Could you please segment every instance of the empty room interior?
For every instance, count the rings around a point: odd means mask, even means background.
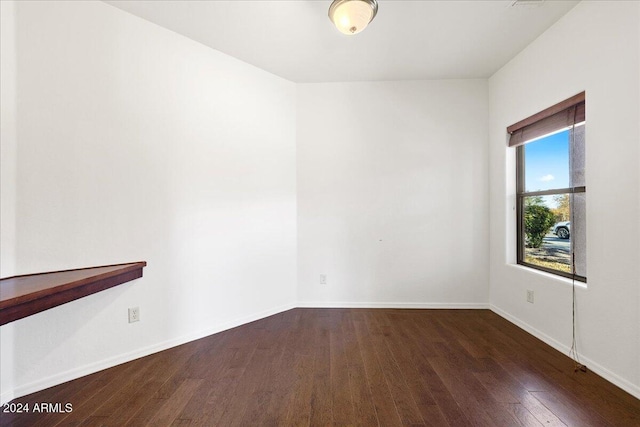
[[[529,0],[459,1],[332,0],[322,1],[0,1],[1,188],[0,285],[0,426],[192,426],[411,425],[440,426],[640,426],[640,1],[573,1]]]

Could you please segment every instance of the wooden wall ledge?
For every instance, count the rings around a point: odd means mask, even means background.
[[[148,264],[144,261],[132,263],[121,264],[51,272],[16,276],[0,279],[0,326],[8,323],[66,303],[136,279],[142,277],[142,269]]]

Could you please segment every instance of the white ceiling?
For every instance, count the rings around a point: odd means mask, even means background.
[[[476,1],[416,1],[380,0],[378,15],[366,30],[356,36],[345,36],[338,32],[326,16],[331,0],[253,1],[111,1],[107,3],[294,82],[356,81],[480,78],[489,77],[579,2],[548,0],[536,6],[511,6],[514,0]]]

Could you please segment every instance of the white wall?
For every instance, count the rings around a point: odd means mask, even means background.
[[[16,174],[17,150],[16,135],[17,131],[16,116],[17,105],[16,92],[16,50],[15,3],[10,1],[0,3],[0,108],[0,127],[2,131],[0,135],[0,160],[1,164],[0,189],[0,252],[0,277],[14,276],[16,264],[16,214],[15,210],[16,202]]]
[[[18,97],[17,212],[17,271],[24,273],[142,260],[148,261],[143,278],[1,327],[3,349],[10,347],[15,360],[13,389],[2,389],[2,401],[128,359],[294,306],[296,267],[295,85],[101,2],[21,2],[16,5]],[[141,322],[127,324],[127,307],[140,306]]]
[[[304,84],[298,86],[298,304],[315,306],[476,307],[488,304],[488,223],[487,82],[483,80]],[[319,285],[319,274],[327,274],[327,285]]]
[[[17,101],[16,96],[16,48],[15,25],[15,4],[11,1],[2,1],[0,7],[0,156],[0,277],[8,277],[15,274],[16,262],[16,173],[17,153],[16,136],[17,129],[16,120]],[[13,354],[12,350],[13,326],[8,326],[0,330],[0,391],[13,389]]]
[[[515,253],[515,188],[514,149],[506,148],[506,126],[584,90],[586,94],[587,122],[586,133],[587,235],[587,288],[579,287],[577,296],[578,348],[587,366],[640,398],[640,347],[638,331],[640,320],[638,279],[640,275],[639,164],[640,130],[636,124],[639,116],[639,2],[582,2],[490,79],[490,117],[491,303],[495,310],[565,352],[571,344],[571,303],[572,289],[569,282],[514,265]],[[525,303],[526,289],[535,290],[535,305]]]

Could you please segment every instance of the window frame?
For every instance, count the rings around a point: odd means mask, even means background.
[[[569,194],[571,207],[573,213],[573,194],[586,193],[586,186],[579,186],[538,191],[527,192],[525,186],[525,144],[535,143],[536,137],[525,141],[518,140],[514,145],[513,137],[518,132],[522,133],[528,127],[538,126],[545,120],[553,116],[557,117],[558,113],[581,105],[583,116],[584,114],[585,93],[583,92],[572,97],[515,124],[507,128],[508,133],[512,136],[508,145],[516,149],[516,263],[520,265],[563,277],[586,283],[588,278],[575,273],[575,262],[574,241],[571,240],[571,259],[572,272],[570,273],[526,262],[525,257],[524,220],[524,205],[526,197]],[[557,128],[556,132],[568,128],[573,133],[576,124],[575,120],[570,126]],[[586,122],[586,116],[581,118],[579,123]],[[570,165],[572,156],[570,152]]]

